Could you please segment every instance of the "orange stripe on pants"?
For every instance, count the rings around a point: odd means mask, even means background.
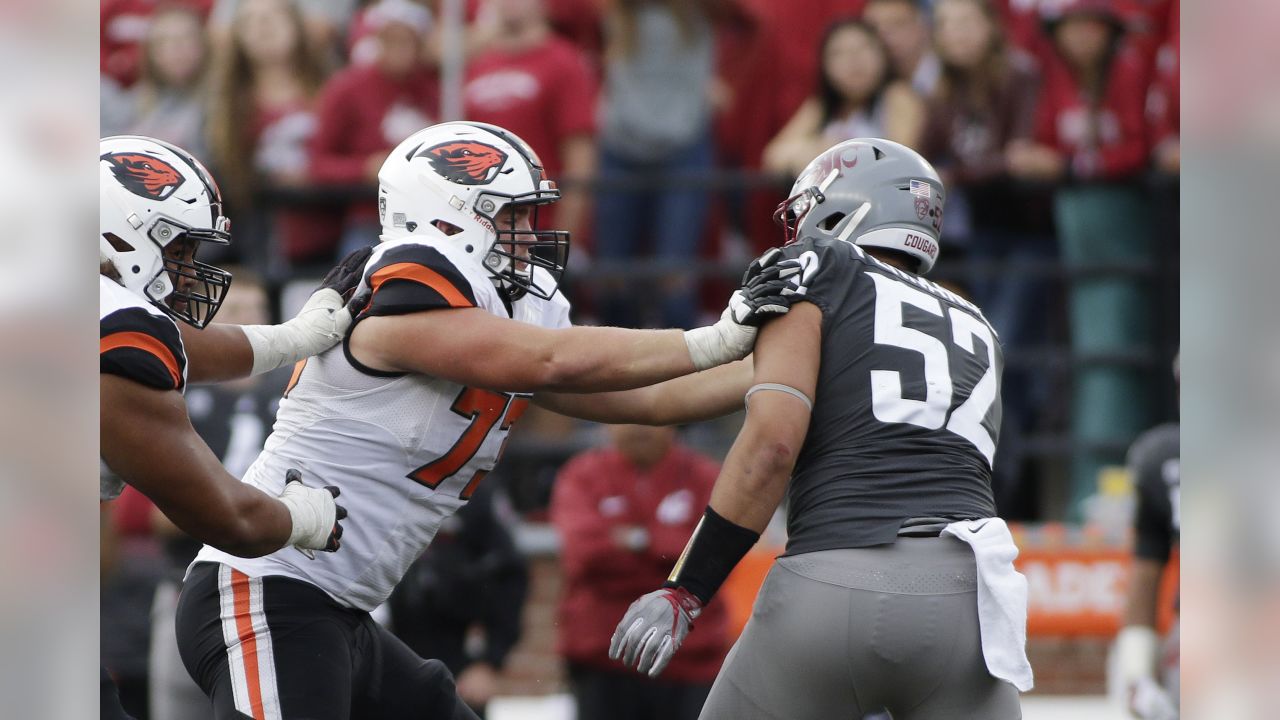
[[[265,720],[258,664],[258,645],[250,612],[250,598],[249,577],[236,569],[231,570],[235,622],[245,669],[246,682],[252,713],[253,720]]]

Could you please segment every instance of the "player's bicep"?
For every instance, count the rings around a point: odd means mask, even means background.
[[[533,325],[500,318],[478,308],[432,310],[402,315],[368,317],[357,323],[349,340],[349,350],[357,361],[375,370],[426,374],[470,386],[499,391],[524,391],[541,386],[553,344],[553,331]]]
[[[752,445],[771,449],[782,456],[778,460],[794,462],[808,432],[811,409],[804,400],[784,388],[797,392],[810,402],[814,402],[820,361],[822,314],[818,307],[808,302],[800,302],[793,306],[788,314],[770,322],[762,328],[755,347],[753,388],[772,387],[777,389],[761,389],[752,393],[747,403],[747,417],[744,423],[743,437],[748,438]]]
[[[100,442],[102,458],[111,469],[154,501],[166,514],[214,506],[217,485],[210,479],[217,475],[225,475],[228,481],[235,481],[224,470],[217,458],[194,430],[187,415],[183,398],[178,392],[154,389],[118,376],[103,374],[100,378]]]
[[[180,328],[188,362],[187,380],[191,383],[216,382],[247,377],[253,368],[253,350],[244,331],[239,325],[216,323],[199,330],[184,323]]]
[[[815,396],[820,365],[822,312],[814,303],[799,302],[785,315],[769,322],[761,329],[754,349],[754,384],[776,384],[795,389],[813,401]],[[785,393],[773,391],[764,394],[773,402],[773,396],[792,397]],[[792,402],[801,403],[798,399],[791,397]]]

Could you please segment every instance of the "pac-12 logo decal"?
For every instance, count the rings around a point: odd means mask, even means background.
[[[471,141],[450,141],[427,148],[417,155],[428,158],[436,172],[451,182],[466,185],[478,185],[487,184],[493,181],[506,160],[507,154],[501,150],[488,144]]]
[[[184,176],[169,162],[148,154],[128,152],[118,152],[101,155],[100,159],[109,163],[114,175],[125,188],[137,195],[151,200],[162,201],[170,197],[185,180]]]

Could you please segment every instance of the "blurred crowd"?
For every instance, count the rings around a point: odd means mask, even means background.
[[[261,0],[103,0],[101,7],[101,134],[148,134],[188,148],[211,167],[229,203],[236,241],[217,262],[242,264],[263,277],[270,310],[278,310],[287,283],[317,274],[350,249],[377,241],[376,176],[387,152],[410,133],[444,119],[451,67],[460,67],[456,113],[509,128],[529,142],[566,194],[539,222],[574,233],[568,293],[580,323],[689,327],[718,308],[748,257],[783,240],[770,219],[800,168],[819,151],[850,136],[881,136],[915,147],[934,163],[948,186],[942,260],[933,276],[974,299],[986,311],[1006,349],[1003,433],[994,482],[1001,513],[1015,519],[1082,519],[1099,479],[1140,431],[1176,415],[1173,389],[1164,372],[1178,345],[1179,0]],[[639,283],[665,300],[642,308],[631,300]],[[546,508],[551,492],[544,489],[527,507]],[[448,32],[455,10],[462,32]]]
[[[234,243],[214,262],[240,265],[232,298],[219,319],[258,323],[279,310],[287,283],[318,275],[349,250],[378,241],[375,179],[387,152],[414,131],[444,119],[450,63],[462,62],[458,111],[467,119],[503,125],[528,141],[566,193],[538,222],[574,233],[568,290],[579,323],[690,327],[715,312],[749,257],[783,240],[770,218],[800,169],[820,151],[846,138],[878,135],[916,148],[935,164],[948,187],[942,258],[933,275],[982,306],[1006,347],[1002,442],[994,482],[1000,513],[1014,520],[1087,519],[1099,482],[1141,430],[1177,417],[1174,387],[1164,371],[1178,346],[1179,1],[1173,0],[226,0],[103,0],[101,6],[101,133],[151,135],[188,149],[212,167],[233,217]],[[426,656],[447,658],[467,698],[482,709],[518,633],[527,574],[510,534],[516,515],[553,521],[576,550],[564,557],[567,589],[561,616],[573,616],[587,596],[620,605],[659,576],[688,533],[688,507],[702,507],[716,468],[667,434],[620,430],[607,448],[568,458],[599,441],[594,430],[532,412],[493,481],[499,491],[443,532],[391,602],[386,619]],[[145,707],[149,684],[155,716],[194,718],[202,700],[163,643],[179,578],[194,549],[137,495],[115,504],[105,540],[103,614],[114,622],[103,651],[133,709]],[[609,674],[601,653],[602,634],[560,639],[582,716],[618,717],[602,699],[629,697],[628,706],[699,704],[727,646],[716,638],[662,696]],[[267,435],[284,377],[244,385],[193,389],[186,395],[194,422],[233,473],[247,466]],[[599,466],[619,485],[590,504],[568,490],[585,468]],[[733,433],[695,428],[681,437],[716,454]],[[631,300],[639,283],[665,298],[644,312]],[[460,607],[439,598],[461,594],[500,601]],[[445,19],[456,7],[464,32],[450,35]]]
[[[770,217],[800,168],[819,151],[850,136],[881,136],[918,149],[936,165],[949,188],[939,277],[983,306],[1007,349],[1004,433],[995,487],[1003,511],[1031,519],[1046,511],[1078,513],[1102,469],[1118,463],[1136,433],[1173,415],[1172,393],[1161,372],[1177,348],[1179,1],[1171,0],[496,0],[104,0],[101,7],[102,134],[148,134],[188,148],[212,167],[229,202],[237,239],[221,262],[240,262],[263,274],[273,293],[291,279],[313,275],[350,249],[377,241],[376,175],[388,151],[413,131],[442,120],[451,62],[462,68],[456,101],[464,118],[505,126],[529,142],[566,195],[539,223],[574,233],[569,290],[580,323],[689,327],[718,310],[729,283],[750,256],[781,241]],[[1070,459],[1049,497],[1026,478],[1037,458]],[[663,302],[643,312],[630,299],[639,282],[662,292]],[[459,13],[461,34],[447,32],[449,10]]]

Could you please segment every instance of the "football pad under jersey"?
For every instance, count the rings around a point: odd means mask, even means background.
[[[800,260],[806,299],[819,307],[823,314],[820,369],[810,427],[788,487],[788,554],[891,543],[907,518],[932,517],[959,519],[987,517],[996,514],[989,480],[1000,426],[1000,383],[1003,361],[999,338],[976,306],[933,282],[882,263],[852,243],[831,238],[806,238],[782,248],[785,257]]]
[[[245,474],[246,481],[275,496],[283,489],[285,471],[296,467],[309,486],[336,485],[342,489],[340,503],[348,509],[341,551],[308,559],[292,547],[255,560],[235,557],[205,546],[196,561],[222,562],[250,576],[281,575],[311,582],[345,605],[370,611],[385,600],[409,566],[430,543],[442,521],[462,505],[497,462],[509,431],[527,407],[530,394],[492,392],[421,374],[379,372],[359,365],[345,342],[298,365],[281,402],[274,428],[262,453]],[[508,308],[481,266],[458,249],[427,244],[412,237],[378,245],[366,266],[356,297],[368,296],[352,326],[365,318],[453,308],[478,308],[495,315],[550,328],[568,327],[569,304],[559,293],[548,301],[526,295]],[[449,338],[421,338],[426,343],[447,343]]]
[[[185,352],[180,333],[173,319],[151,304],[111,279],[100,275],[100,373],[120,376],[150,388],[181,391],[185,388],[187,364]],[[100,479],[100,500],[111,500],[123,490],[123,482],[117,478],[104,476]]]

